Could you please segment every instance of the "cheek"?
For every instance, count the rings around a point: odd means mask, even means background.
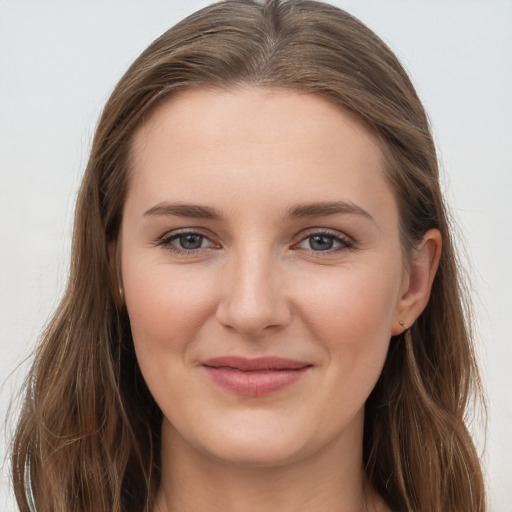
[[[209,321],[213,310],[212,289],[204,275],[199,279],[193,279],[188,270],[182,267],[173,269],[170,265],[146,265],[147,271],[139,260],[133,267],[128,264],[123,267],[123,271],[126,302],[137,359],[142,374],[151,393],[166,417],[174,424],[179,424],[181,415],[189,406],[189,397],[196,396],[195,383],[190,377],[191,359],[195,347],[199,342],[200,337],[198,333]]]
[[[195,276],[189,276],[186,269],[173,269],[168,265],[162,264],[146,272],[139,266],[136,271],[128,265],[123,270],[123,281],[127,307],[136,348],[150,351],[157,350],[172,350],[189,342],[192,334],[202,327],[214,310],[214,300],[212,296],[213,287],[209,285],[208,279],[199,279]]]
[[[343,388],[348,392],[343,396],[353,396],[365,400],[380,375],[388,349],[399,296],[400,270],[394,271],[391,267],[387,272],[380,266],[368,267],[342,272],[337,272],[316,280],[314,285],[308,287],[307,294],[303,291],[302,316],[315,340],[322,348],[329,363],[329,373],[330,385]]]
[[[389,338],[398,302],[401,274],[399,269],[385,269],[381,265],[372,267],[368,265],[357,268],[337,269],[327,272],[323,275],[317,274],[315,280],[310,280],[307,287],[303,286],[301,292],[297,291],[303,298],[302,303],[303,315],[308,317],[308,321],[313,327],[325,330],[329,338],[336,337],[336,333],[354,334],[353,339],[360,339],[364,333],[380,332]],[[353,337],[349,335],[345,341],[349,341]]]

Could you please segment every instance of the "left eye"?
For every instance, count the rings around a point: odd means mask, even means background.
[[[338,236],[321,233],[315,233],[303,239],[297,246],[297,247],[310,250],[317,252],[322,252],[346,248],[350,247],[352,245],[347,241]]]

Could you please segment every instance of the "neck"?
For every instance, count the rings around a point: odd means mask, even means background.
[[[226,462],[202,453],[191,446],[164,420],[162,432],[162,474],[155,512],[197,512],[252,512],[259,509],[268,512],[372,512],[381,509],[374,494],[368,491],[362,466],[362,441],[346,445],[346,440],[337,440],[311,455],[297,460],[274,465],[268,464],[261,465]]]

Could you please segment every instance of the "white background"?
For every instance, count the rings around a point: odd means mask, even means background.
[[[66,279],[74,202],[79,179],[85,166],[95,124],[107,96],[130,62],[157,36],[187,14],[206,4],[198,1],[117,0],[0,0],[0,385],[0,420],[6,416],[8,405],[28,367],[23,361],[32,349],[51,311],[55,308]],[[473,281],[479,356],[489,401],[489,425],[485,444],[482,427],[475,427],[485,463],[492,512],[512,512],[512,338],[510,331],[512,284],[512,0],[340,0],[333,3],[350,11],[376,31],[396,52],[408,70],[430,115],[440,155],[445,193],[459,223],[469,256],[464,256]],[[4,463],[0,485],[0,510],[15,511],[8,485],[8,464]],[[4,457],[10,427],[7,423],[0,442],[0,457]]]

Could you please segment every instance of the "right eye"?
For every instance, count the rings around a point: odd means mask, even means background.
[[[157,245],[161,246],[172,252],[193,254],[203,250],[216,247],[214,243],[209,240],[208,237],[200,233],[189,231],[183,231],[176,233],[170,233],[163,236],[157,243]]]
[[[181,235],[174,239],[173,242],[177,242],[182,249],[191,250],[195,250],[201,248],[205,238],[201,235],[197,234],[184,234],[186,235]]]

